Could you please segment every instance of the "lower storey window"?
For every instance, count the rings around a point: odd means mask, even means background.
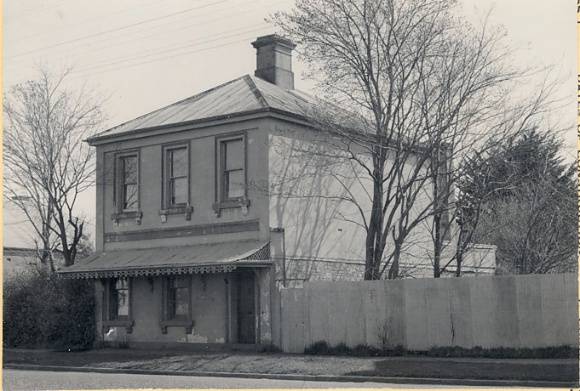
[[[191,286],[192,283],[190,274],[183,276],[176,276],[166,277],[163,281],[163,307],[162,311],[163,317],[160,323],[163,334],[167,332],[167,327],[185,327],[186,333],[191,333],[193,325],[192,314],[192,306],[191,299],[192,295]]]
[[[118,278],[120,279],[113,280],[110,286],[111,286],[109,307],[110,311],[110,319],[127,319],[129,316],[129,295],[130,295],[128,279],[124,278]]]
[[[168,319],[187,319],[189,316],[189,276],[179,276],[175,277],[171,277],[168,282],[168,301],[167,305],[168,311]]]
[[[117,278],[113,279],[108,279],[103,281],[103,285],[105,289],[103,293],[103,326],[106,332],[109,327],[125,327],[128,333],[132,332],[133,322],[131,314],[131,280],[127,278]]]

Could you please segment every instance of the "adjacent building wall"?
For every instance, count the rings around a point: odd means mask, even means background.
[[[286,257],[278,261],[277,274],[277,280],[281,286],[301,288],[305,282],[312,281],[358,281],[363,280],[365,265],[364,261],[335,260],[296,258]],[[486,275],[494,275],[496,271],[495,262],[495,246],[487,245],[477,245],[468,249],[464,255],[461,271],[461,275],[470,277]],[[433,276],[433,264],[431,259],[421,259],[409,260],[400,266],[406,278],[427,278]],[[455,277],[456,264],[453,260],[441,277]],[[448,252],[444,252],[443,259],[451,259]]]
[[[307,346],[318,341],[326,341],[332,345],[343,343],[353,347],[359,344],[367,344],[379,347],[400,345],[412,350],[424,350],[437,346],[532,348],[565,345],[578,346],[578,280],[575,274],[550,274],[544,275],[496,276],[492,277],[369,281],[351,282],[318,282],[306,283],[303,289],[283,289],[281,293],[281,346],[284,351],[299,353]]]
[[[26,276],[43,271],[50,271],[50,265],[41,263],[38,250],[31,248],[5,247],[3,249],[3,277],[4,281],[9,281],[19,276]],[[58,269],[63,263],[63,258],[61,252],[53,251],[53,257],[54,267]]]

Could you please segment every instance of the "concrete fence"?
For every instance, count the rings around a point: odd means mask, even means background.
[[[554,274],[549,275],[496,276],[467,278],[399,280],[393,281],[325,282],[309,282],[302,288],[283,289],[281,293],[280,334],[282,349],[287,352],[302,352],[306,346],[318,341],[325,341],[332,345],[343,343],[353,347],[361,343],[379,347],[401,345],[412,350],[424,350],[435,346],[488,347],[525,347],[529,348],[564,345],[578,346],[578,319],[577,274]]]

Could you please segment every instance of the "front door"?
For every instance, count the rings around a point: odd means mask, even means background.
[[[238,342],[240,343],[255,344],[255,284],[254,273],[251,271],[243,271],[238,274],[238,292],[237,296],[238,300],[237,304],[238,314]]]

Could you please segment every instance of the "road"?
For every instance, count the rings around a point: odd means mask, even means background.
[[[68,372],[31,371],[4,369],[3,374],[3,390],[46,390],[89,389],[152,388],[268,388],[358,388],[366,387],[397,388],[433,388],[433,386],[408,385],[364,382],[364,383],[328,382],[296,381],[290,380],[254,379],[221,377],[199,377],[175,376],[116,374]]]

